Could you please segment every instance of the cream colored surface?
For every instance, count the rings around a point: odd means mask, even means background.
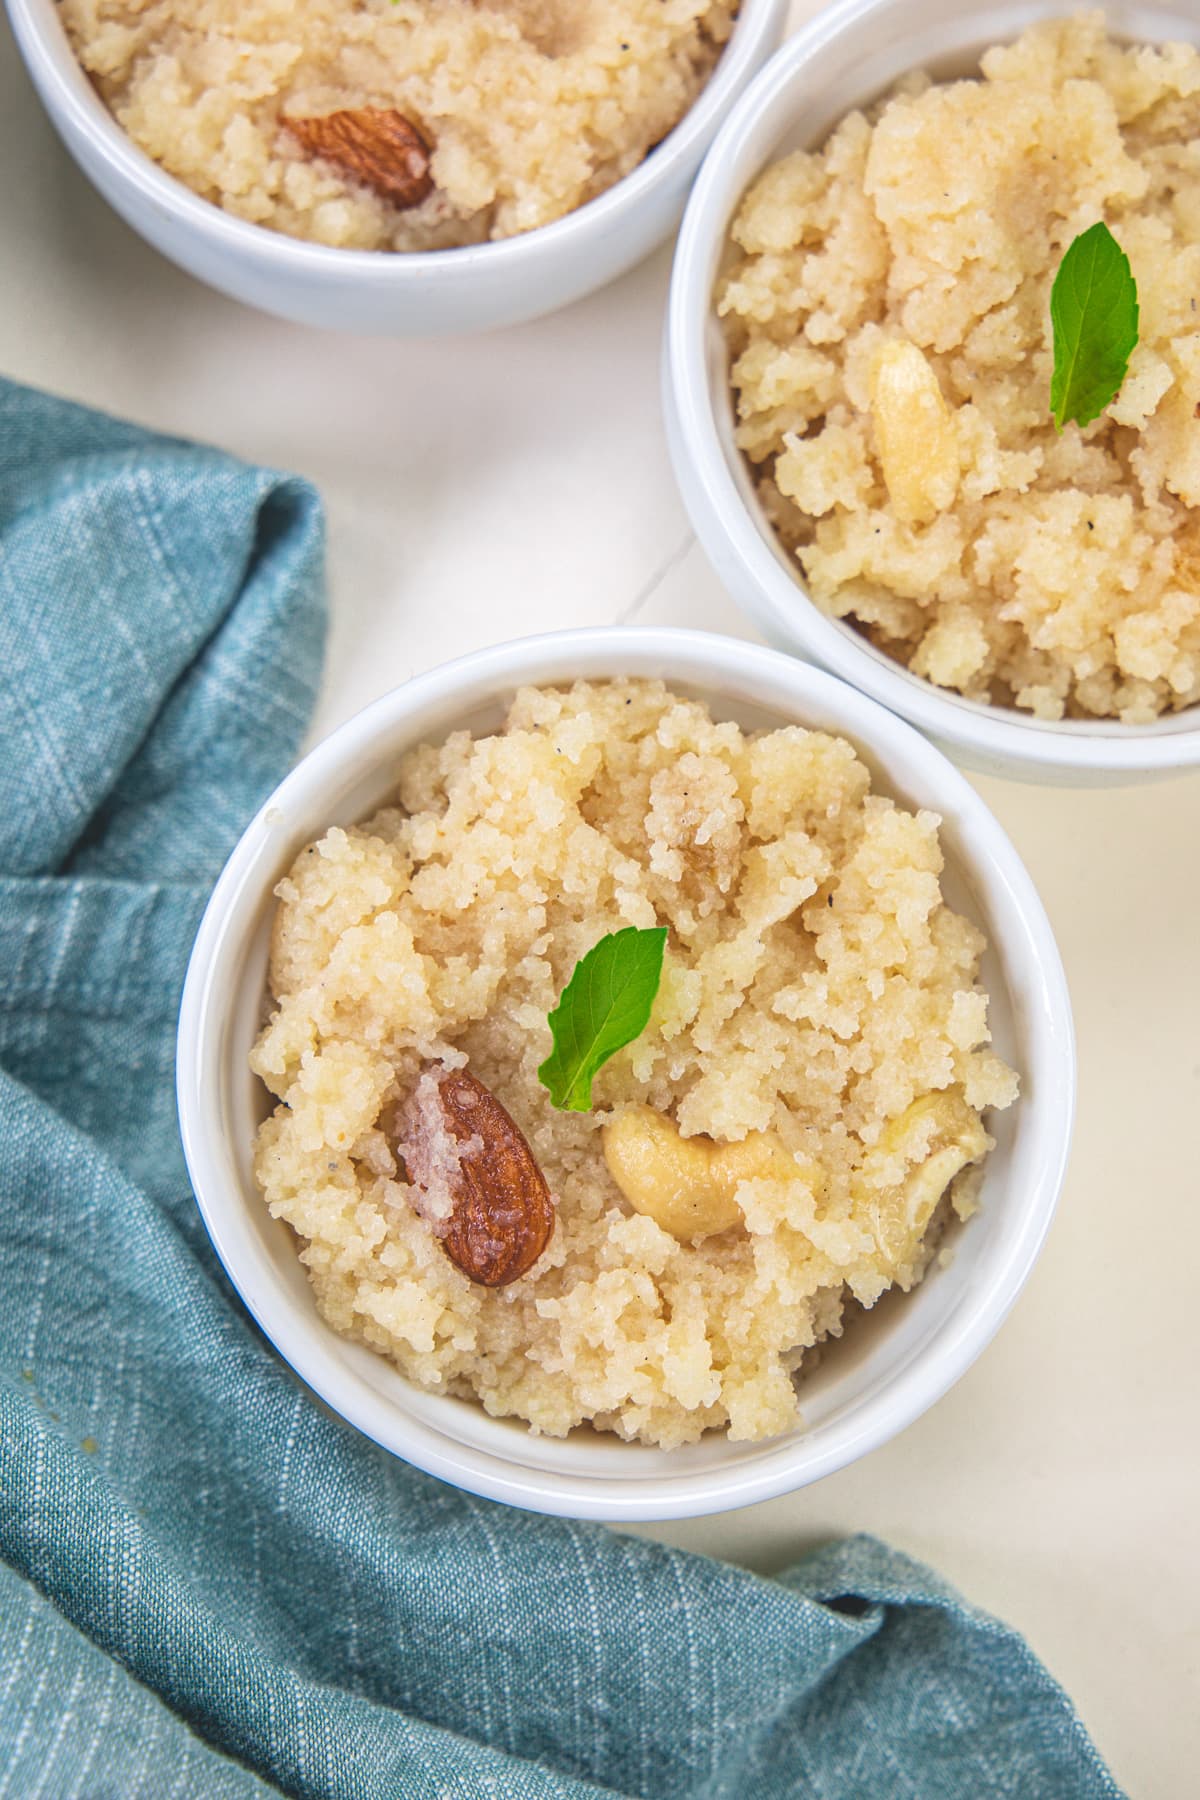
[[[1200,1679],[1200,1448],[1198,1444],[1200,1191],[1193,1123],[1200,1108],[1200,776],[1126,792],[1072,793],[979,783],[1026,858],[1058,929],[1074,991],[1082,1073],[1077,1149],[1057,1222],[1032,1282],[999,1337],[959,1387],[904,1436],[844,1473],[802,1493],[738,1513],[657,1529],[652,1535],[773,1571],[828,1537],[868,1529],[930,1562],[1023,1630],[1075,1699],[1118,1778],[1140,1800],[1191,1800],[1200,1738],[1195,1697]],[[497,337],[436,345],[331,338],[255,316],[199,287],[159,260],[117,222],[68,162],[34,100],[6,32],[0,39],[0,152],[11,175],[0,201],[0,364],[9,373],[166,428],[211,437],[245,454],[300,468],[320,483],[330,510],[334,625],[318,734],[416,669],[500,634],[627,617],[748,633],[694,548],[668,471],[658,412],[657,370],[668,260],[661,255],[607,292],[554,319]]]

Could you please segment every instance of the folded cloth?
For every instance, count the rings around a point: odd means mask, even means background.
[[[774,1581],[594,1527],[542,1519],[466,1496],[408,1468],[330,1417],[281,1365],[234,1300],[199,1227],[177,1141],[172,1094],[172,1030],[188,949],[210,884],[241,826],[294,755],[314,698],[322,631],[320,509],[305,484],[0,383],[0,1755],[1,1791],[22,1800],[213,1800],[254,1795],[522,1800],[915,1796],[920,1800],[1069,1799],[1119,1794],[1067,1700],[1021,1640],[915,1563],[864,1537],[816,1552]]]

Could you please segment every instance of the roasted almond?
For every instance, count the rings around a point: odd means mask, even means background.
[[[399,210],[419,205],[433,189],[430,167],[432,146],[410,120],[394,109],[362,108],[307,118],[286,117],[281,121],[309,155],[332,163],[346,176],[367,186]]]
[[[424,1070],[398,1121],[398,1142],[410,1183],[419,1192],[419,1209],[442,1242],[449,1259],[470,1279],[488,1287],[504,1286],[525,1274],[541,1255],[554,1229],[555,1214],[547,1184],[524,1136],[497,1098],[469,1071],[430,1065]]]

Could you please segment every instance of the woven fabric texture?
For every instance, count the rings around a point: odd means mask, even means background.
[[[381,1452],[315,1404],[249,1322],[211,1254],[188,1189],[174,1121],[173,1028],[187,954],[208,890],[238,831],[295,754],[314,700],[323,631],[321,508],[305,484],[0,383],[0,1795],[23,1800],[240,1800],[279,1793],[342,1800],[850,1799],[880,1795],[936,1800],[1095,1800],[1118,1793],[1065,1697],[1017,1635],[966,1603],[929,1571],[863,1537],[813,1553],[773,1580],[594,1527],[540,1519],[455,1492]]]

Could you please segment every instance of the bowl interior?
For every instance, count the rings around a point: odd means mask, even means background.
[[[1010,41],[1038,20],[1061,16],[1065,9],[1057,0],[1022,0],[1015,4],[966,0],[952,11],[943,0],[908,0],[904,5],[858,2],[833,9],[781,52],[776,65],[782,70],[749,123],[744,105],[714,150],[714,162],[733,137],[722,229],[709,274],[708,292],[735,254],[726,233],[746,189],[768,163],[796,149],[818,147],[847,112],[870,105],[908,72],[921,68],[940,80],[978,75],[981,55],[994,43]],[[1013,708],[987,705],[933,686],[877,647],[851,624],[822,613],[815,623],[821,634],[834,633],[872,666],[885,684],[900,683],[921,710],[931,697],[965,722],[1003,720],[1022,731],[1049,739],[1152,740],[1195,734],[1200,723],[1200,709],[1193,708],[1136,727],[1107,720],[1045,721]],[[714,305],[708,304],[704,326],[705,377],[721,457],[729,479],[770,560],[755,559],[778,596],[776,610],[785,622],[775,639],[791,640],[786,621],[789,610],[811,604],[798,565],[780,544],[758,500],[749,466],[737,447],[727,348]],[[1200,19],[1187,0],[1168,0],[1167,5],[1111,4],[1106,8],[1110,32],[1133,42],[1200,41]],[[755,93],[771,78],[767,70]]]
[[[272,887],[300,849],[329,825],[358,821],[392,793],[398,756],[412,744],[462,727],[481,733],[497,726],[516,681],[482,676],[471,693],[445,692],[410,710],[399,694],[379,703],[300,766],[249,830],[213,906],[223,917],[220,938],[203,971],[205,1009],[198,1077],[205,1100],[203,1172],[188,1146],[203,1211],[230,1274],[270,1336],[324,1397],[382,1443],[467,1486],[557,1510],[566,1481],[573,1511],[644,1518],[660,1507],[664,1481],[677,1493],[666,1514],[705,1509],[725,1476],[736,1489],[752,1466],[764,1466],[764,1479],[788,1487],[838,1465],[879,1434],[879,1421],[907,1387],[918,1411],[955,1378],[942,1369],[978,1328],[986,1293],[1009,1280],[1049,1220],[1065,1136],[1049,1157],[1043,1135],[1055,1083],[1070,1082],[1069,1024],[1060,1016],[1066,1065],[1055,1069],[1037,1041],[1048,1017],[1065,1011],[1048,985],[1003,882],[982,858],[973,813],[983,807],[941,756],[901,724],[822,674],[750,646],[737,647],[744,662],[781,666],[774,698],[753,692],[760,682],[691,671],[669,677],[673,689],[708,701],[715,715],[751,727],[793,722],[846,732],[846,705],[886,721],[887,734],[901,734],[910,755],[883,757],[868,733],[848,730],[872,766],[878,788],[910,806],[931,805],[943,812],[947,899],[985,928],[991,944],[984,967],[996,1046],[1023,1075],[1022,1102],[990,1124],[998,1143],[987,1164],[980,1212],[967,1227],[949,1227],[946,1258],[911,1296],[890,1296],[829,1347],[803,1387],[804,1430],[765,1444],[738,1444],[714,1433],[694,1447],[667,1453],[582,1429],[564,1440],[536,1437],[520,1422],[492,1419],[474,1404],[418,1389],[382,1358],[339,1337],[320,1321],[289,1229],[269,1217],[252,1179],[251,1142],[269,1098],[248,1069],[247,1056],[263,1015]],[[650,633],[636,667],[627,653],[585,668],[577,651],[526,670],[527,680],[563,680],[568,674],[660,673]],[[338,739],[357,733],[353,754],[339,757]],[[787,698],[798,685],[810,689],[809,698]]]
[[[577,253],[592,234],[615,236],[629,228],[624,215],[651,189],[690,178],[721,116],[782,37],[787,0],[742,0],[733,28],[706,82],[669,132],[621,179],[558,219],[517,236],[445,249],[392,254],[330,246],[288,235],[227,212],[186,185],[138,147],[109,110],[76,55],[55,0],[4,0],[17,40],[43,99],[77,155],[82,140],[91,150],[82,158],[95,180],[101,171],[91,160],[131,181],[157,209],[177,216],[191,229],[272,260],[284,275],[320,270],[382,288],[421,284],[451,276],[464,285],[510,263],[522,269],[531,258],[556,248]],[[102,182],[102,190],[115,204],[115,194]]]

